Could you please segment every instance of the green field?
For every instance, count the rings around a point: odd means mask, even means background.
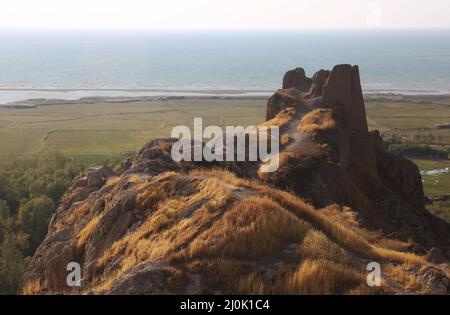
[[[370,129],[376,129],[380,130],[384,138],[388,138],[394,134],[401,138],[420,141],[434,148],[448,151],[450,147],[450,129],[437,129],[435,126],[439,124],[446,124],[450,123],[450,99],[442,98],[432,99],[417,97],[413,99],[394,101],[370,101],[366,102],[367,115]],[[450,167],[450,161],[442,160],[425,160],[413,159],[421,171],[426,194],[430,196],[435,196],[450,193],[450,173],[446,172],[431,172],[434,170],[443,170]]]
[[[384,137],[389,137],[395,134],[398,136],[408,138],[420,138],[424,143],[443,148],[450,148],[450,129],[437,129],[436,125],[450,123],[450,99],[444,98],[430,99],[417,97],[413,99],[409,98],[403,100],[367,101],[366,105],[369,127],[371,129],[377,129],[381,131]]]
[[[380,130],[385,139],[390,138],[394,134],[402,139],[428,145],[434,149],[450,152],[450,129],[437,129],[436,125],[450,123],[450,98],[440,97],[436,98],[424,97],[408,97],[402,100],[384,100],[370,101],[366,102],[367,115],[370,129],[376,129]],[[447,194],[450,194],[450,174],[447,169],[450,169],[450,161],[446,160],[437,160],[413,159],[413,162],[419,167],[422,177],[425,194],[430,197],[434,197]],[[450,222],[450,201],[436,201],[432,204],[427,206],[428,210],[440,216]]]
[[[89,160],[87,157],[118,155],[122,153],[136,150],[152,138],[163,137],[170,137],[172,128],[177,125],[192,126],[194,117],[203,117],[204,125],[257,125],[264,121],[266,100],[200,100],[182,99],[184,100],[85,103],[66,105],[48,105],[27,109],[0,109],[0,152],[4,154],[20,154],[33,153],[48,149],[60,151],[75,156],[80,156],[80,159]]]
[[[257,125],[264,121],[267,101],[262,99],[175,99],[171,100],[84,103],[65,105],[46,105],[28,109],[0,109],[0,153],[5,154],[20,154],[35,153],[44,150],[57,150],[73,156],[83,164],[88,165],[104,159],[119,160],[121,155],[131,151],[135,151],[152,138],[163,137],[170,137],[172,128],[177,125],[184,125],[192,127],[194,117],[202,117],[205,125]],[[391,99],[366,101],[369,129],[379,129],[385,138],[395,135],[405,138],[419,138],[427,144],[446,150],[450,149],[450,129],[436,129],[434,125],[450,123],[450,99],[442,98],[409,97],[398,100]],[[431,196],[450,193],[450,174],[427,175],[423,173],[425,192]],[[449,161],[415,160],[422,172],[450,167]]]
[[[450,194],[450,161],[430,160],[413,160],[416,165],[417,165],[421,171],[422,178],[425,190],[428,196],[432,197],[446,194]]]

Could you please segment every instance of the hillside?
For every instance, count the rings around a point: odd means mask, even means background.
[[[146,144],[136,156],[115,171],[105,167],[92,168],[76,178],[64,197],[50,224],[47,236],[30,263],[21,290],[23,294],[81,293],[86,294],[233,293],[254,294],[387,294],[425,293],[444,294],[449,290],[450,225],[425,211],[423,189],[418,167],[401,156],[385,153],[379,132],[368,132],[364,105],[357,66],[339,65],[331,71],[321,70],[309,79],[301,68],[288,72],[283,81],[283,87],[268,101],[266,126],[276,125],[281,127],[280,169],[274,173],[262,173],[258,162],[212,163],[174,162],[170,154],[174,139],[157,139]],[[382,287],[368,287],[366,283],[366,265],[374,261],[382,265]],[[66,286],[67,265],[71,261],[82,265],[82,287]]]

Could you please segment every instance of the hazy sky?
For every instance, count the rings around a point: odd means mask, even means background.
[[[450,27],[450,0],[322,0],[0,0],[0,29],[154,29],[265,29],[290,28],[294,29],[309,28],[356,28],[379,27],[385,28],[420,27]]]

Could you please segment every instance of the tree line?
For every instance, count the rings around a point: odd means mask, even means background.
[[[20,157],[12,156],[0,157],[0,294],[16,294],[28,263],[35,251],[46,235],[49,222],[58,205],[61,198],[70,185],[74,177],[82,171],[83,166],[70,157],[56,152],[48,152],[37,155],[32,155]]]

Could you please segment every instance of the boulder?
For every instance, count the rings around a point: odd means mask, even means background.
[[[283,81],[282,88],[284,89],[295,88],[301,91],[305,92],[309,90],[311,86],[312,82],[312,80],[305,75],[305,70],[302,68],[297,68],[287,72],[284,76]]]
[[[450,281],[442,270],[433,266],[424,266],[414,270],[413,273],[417,279],[423,282],[427,291],[432,294],[439,295],[444,295],[449,293],[449,287]]]
[[[88,169],[86,173],[87,185],[87,187],[101,187],[106,181],[109,178],[117,175],[112,169],[106,166],[103,166],[99,167],[93,167]]]
[[[294,88],[291,88],[287,90],[280,90],[273,95],[268,101],[266,112],[266,120],[270,120],[274,118],[278,114],[289,107],[297,108],[303,104],[302,95],[300,91]]]
[[[427,254],[425,258],[430,262],[438,264],[445,263],[447,260],[444,255],[441,249],[437,248],[438,247],[433,247]]]

